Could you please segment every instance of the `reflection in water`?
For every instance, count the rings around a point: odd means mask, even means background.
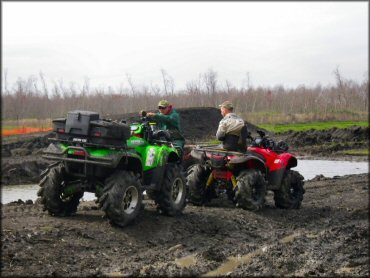
[[[317,175],[323,174],[326,177],[330,177],[347,175],[352,174],[369,173],[368,163],[366,162],[333,161],[327,160],[298,160],[298,166],[292,169],[298,171],[303,175],[305,180],[313,179]],[[38,184],[34,184],[32,185],[27,185],[5,186],[2,187],[1,202],[4,204],[20,199],[24,201],[29,199],[35,201],[37,198]],[[83,200],[89,201],[91,200],[95,200],[95,196],[94,193],[90,193],[86,192],[88,193],[84,193]]]

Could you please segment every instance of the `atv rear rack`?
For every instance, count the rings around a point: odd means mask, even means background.
[[[242,156],[246,155],[246,153],[234,151],[229,151],[222,148],[218,147],[214,145],[209,145],[201,146],[197,145],[193,150],[199,152],[211,152],[223,154],[228,155],[238,156]]]

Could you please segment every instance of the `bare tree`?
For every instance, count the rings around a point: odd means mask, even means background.
[[[48,93],[48,89],[46,81],[43,73],[40,70],[39,74],[42,85],[43,91],[44,94],[48,95],[49,91]]]
[[[126,77],[128,82],[131,89],[132,94],[135,95],[136,90],[133,82],[131,76],[127,73],[126,72]]]
[[[171,94],[172,96],[174,93],[174,91],[175,87],[173,78],[163,69],[161,69],[161,71],[163,82],[164,87],[165,95]]]
[[[209,103],[210,104],[213,106],[217,105],[216,104],[216,100],[217,80],[217,73],[211,69],[209,69],[208,72],[203,75],[204,84],[205,84],[207,92]]]

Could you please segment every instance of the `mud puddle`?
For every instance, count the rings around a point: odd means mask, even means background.
[[[368,173],[368,162],[333,161],[329,160],[298,160],[298,166],[292,169],[300,172],[303,176],[305,180],[309,180],[313,178],[317,175],[322,175],[326,177],[342,176],[351,174],[355,174]],[[30,185],[18,185],[6,186],[2,188],[2,194],[1,201],[4,205],[11,202],[20,199],[24,201],[29,200],[35,201],[37,198],[38,184],[32,184]],[[83,200],[88,201],[95,200],[95,194],[86,192],[83,197]]]

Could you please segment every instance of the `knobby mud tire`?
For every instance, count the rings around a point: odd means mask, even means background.
[[[163,179],[162,185],[160,191],[155,192],[149,192],[149,196],[153,197],[157,206],[158,211],[166,215],[171,216],[175,216],[181,214],[186,205],[186,196],[187,194],[185,176],[184,178],[183,171],[181,165],[174,163],[167,164],[165,173]]]
[[[76,213],[80,198],[83,196],[83,192],[77,193],[71,196],[64,198],[62,197],[63,187],[67,184],[68,180],[63,163],[54,163],[47,168],[41,175],[41,180],[39,184],[40,189],[38,191],[37,195],[41,198],[41,202],[43,205],[43,211],[47,210],[50,215],[57,216],[69,216]]]
[[[256,211],[260,209],[264,206],[266,193],[266,188],[267,184],[263,175],[260,171],[253,169],[250,169],[243,171],[238,175],[237,180],[237,184],[235,192],[235,198],[236,206],[247,210]]]
[[[141,185],[138,177],[133,172],[121,170],[118,170],[105,180],[105,185],[102,193],[99,199],[99,205],[105,213],[111,224],[123,227],[129,224],[136,218],[140,211],[142,204],[142,198]]]
[[[211,172],[211,171],[200,164],[194,164],[188,168],[187,172],[187,176],[186,181],[187,179],[188,197],[188,201],[194,205],[200,206],[211,200],[211,195],[207,192],[206,187],[207,180]]]
[[[274,191],[274,196],[275,206],[279,208],[288,209],[296,209],[300,208],[303,200],[303,196],[305,192],[304,187],[304,181],[303,183],[304,178],[299,172],[291,170],[286,170],[286,171],[282,180],[281,186],[279,190]]]

